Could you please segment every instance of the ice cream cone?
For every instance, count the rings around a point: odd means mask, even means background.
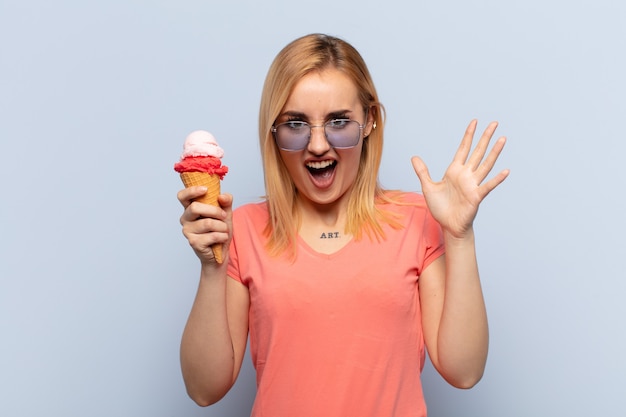
[[[179,174],[186,188],[193,186],[203,186],[207,187],[207,193],[204,195],[199,197],[194,200],[205,204],[216,206],[219,206],[218,197],[220,194],[220,176],[216,174],[211,174],[203,172],[183,172]],[[215,244],[211,246],[216,260],[220,265],[223,261],[223,257],[222,244]]]

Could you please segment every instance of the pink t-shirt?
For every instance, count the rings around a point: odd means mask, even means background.
[[[365,237],[358,241],[354,239],[336,253],[328,255],[317,253],[299,238],[295,262],[286,257],[271,257],[265,250],[266,239],[263,232],[268,216],[266,203],[249,204],[236,209],[234,215],[234,233],[230,251],[229,276],[248,287],[250,296],[249,328],[251,355],[257,374],[257,393],[252,414],[256,417],[352,417],[410,417],[427,416],[420,378],[425,356],[417,281],[423,269],[444,252],[441,229],[428,211],[421,195],[408,193],[403,198],[411,205],[385,205],[384,209],[400,213],[404,228],[399,231],[385,225],[386,240],[380,243]]]

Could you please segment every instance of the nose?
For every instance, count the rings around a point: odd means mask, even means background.
[[[327,152],[328,152],[331,147],[325,135],[324,125],[318,125],[316,126],[310,126],[311,130],[310,138],[307,147],[308,151],[315,155],[322,155]]]

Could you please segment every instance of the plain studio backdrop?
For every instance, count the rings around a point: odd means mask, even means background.
[[[409,156],[422,155],[435,179],[442,176],[470,119],[478,118],[481,131],[491,119],[500,121],[498,133],[510,139],[496,169],[511,168],[511,177],[484,202],[476,220],[479,260],[490,321],[490,355],[483,380],[471,391],[451,389],[427,363],[423,376],[430,416],[491,416],[496,417],[622,415],[626,382],[624,239],[624,175],[626,96],[626,3],[619,0],[576,0],[320,1],[305,4],[291,1],[42,1],[0,0],[0,172],[2,196],[0,207],[0,416],[247,416],[254,398],[254,370],[248,356],[236,386],[219,404],[203,410],[185,394],[178,361],[179,339],[198,284],[199,264],[180,231],[177,191],[183,186],[173,168],[187,133],[198,128],[212,131],[226,151],[224,160],[231,170],[222,183],[238,205],[257,200],[264,193],[257,135],[257,114],[263,79],[275,54],[292,39],[311,32],[324,32],[347,39],[361,52],[369,66],[387,113],[386,144],[380,179],[384,187],[420,190]]]

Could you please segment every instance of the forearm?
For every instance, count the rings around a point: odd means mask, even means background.
[[[449,381],[455,386],[467,388],[472,386],[479,381],[482,376],[486,362],[488,347],[488,325],[486,311],[481,287],[475,251],[475,244],[473,230],[460,240],[444,232],[444,238],[446,250],[445,296],[438,336],[437,351],[438,359],[441,370]]]
[[[226,301],[226,272],[224,267],[216,268],[203,268],[198,289],[181,341],[181,367],[188,394],[200,405],[209,405],[223,397],[233,384],[234,374],[234,356],[233,345],[228,323]]]

